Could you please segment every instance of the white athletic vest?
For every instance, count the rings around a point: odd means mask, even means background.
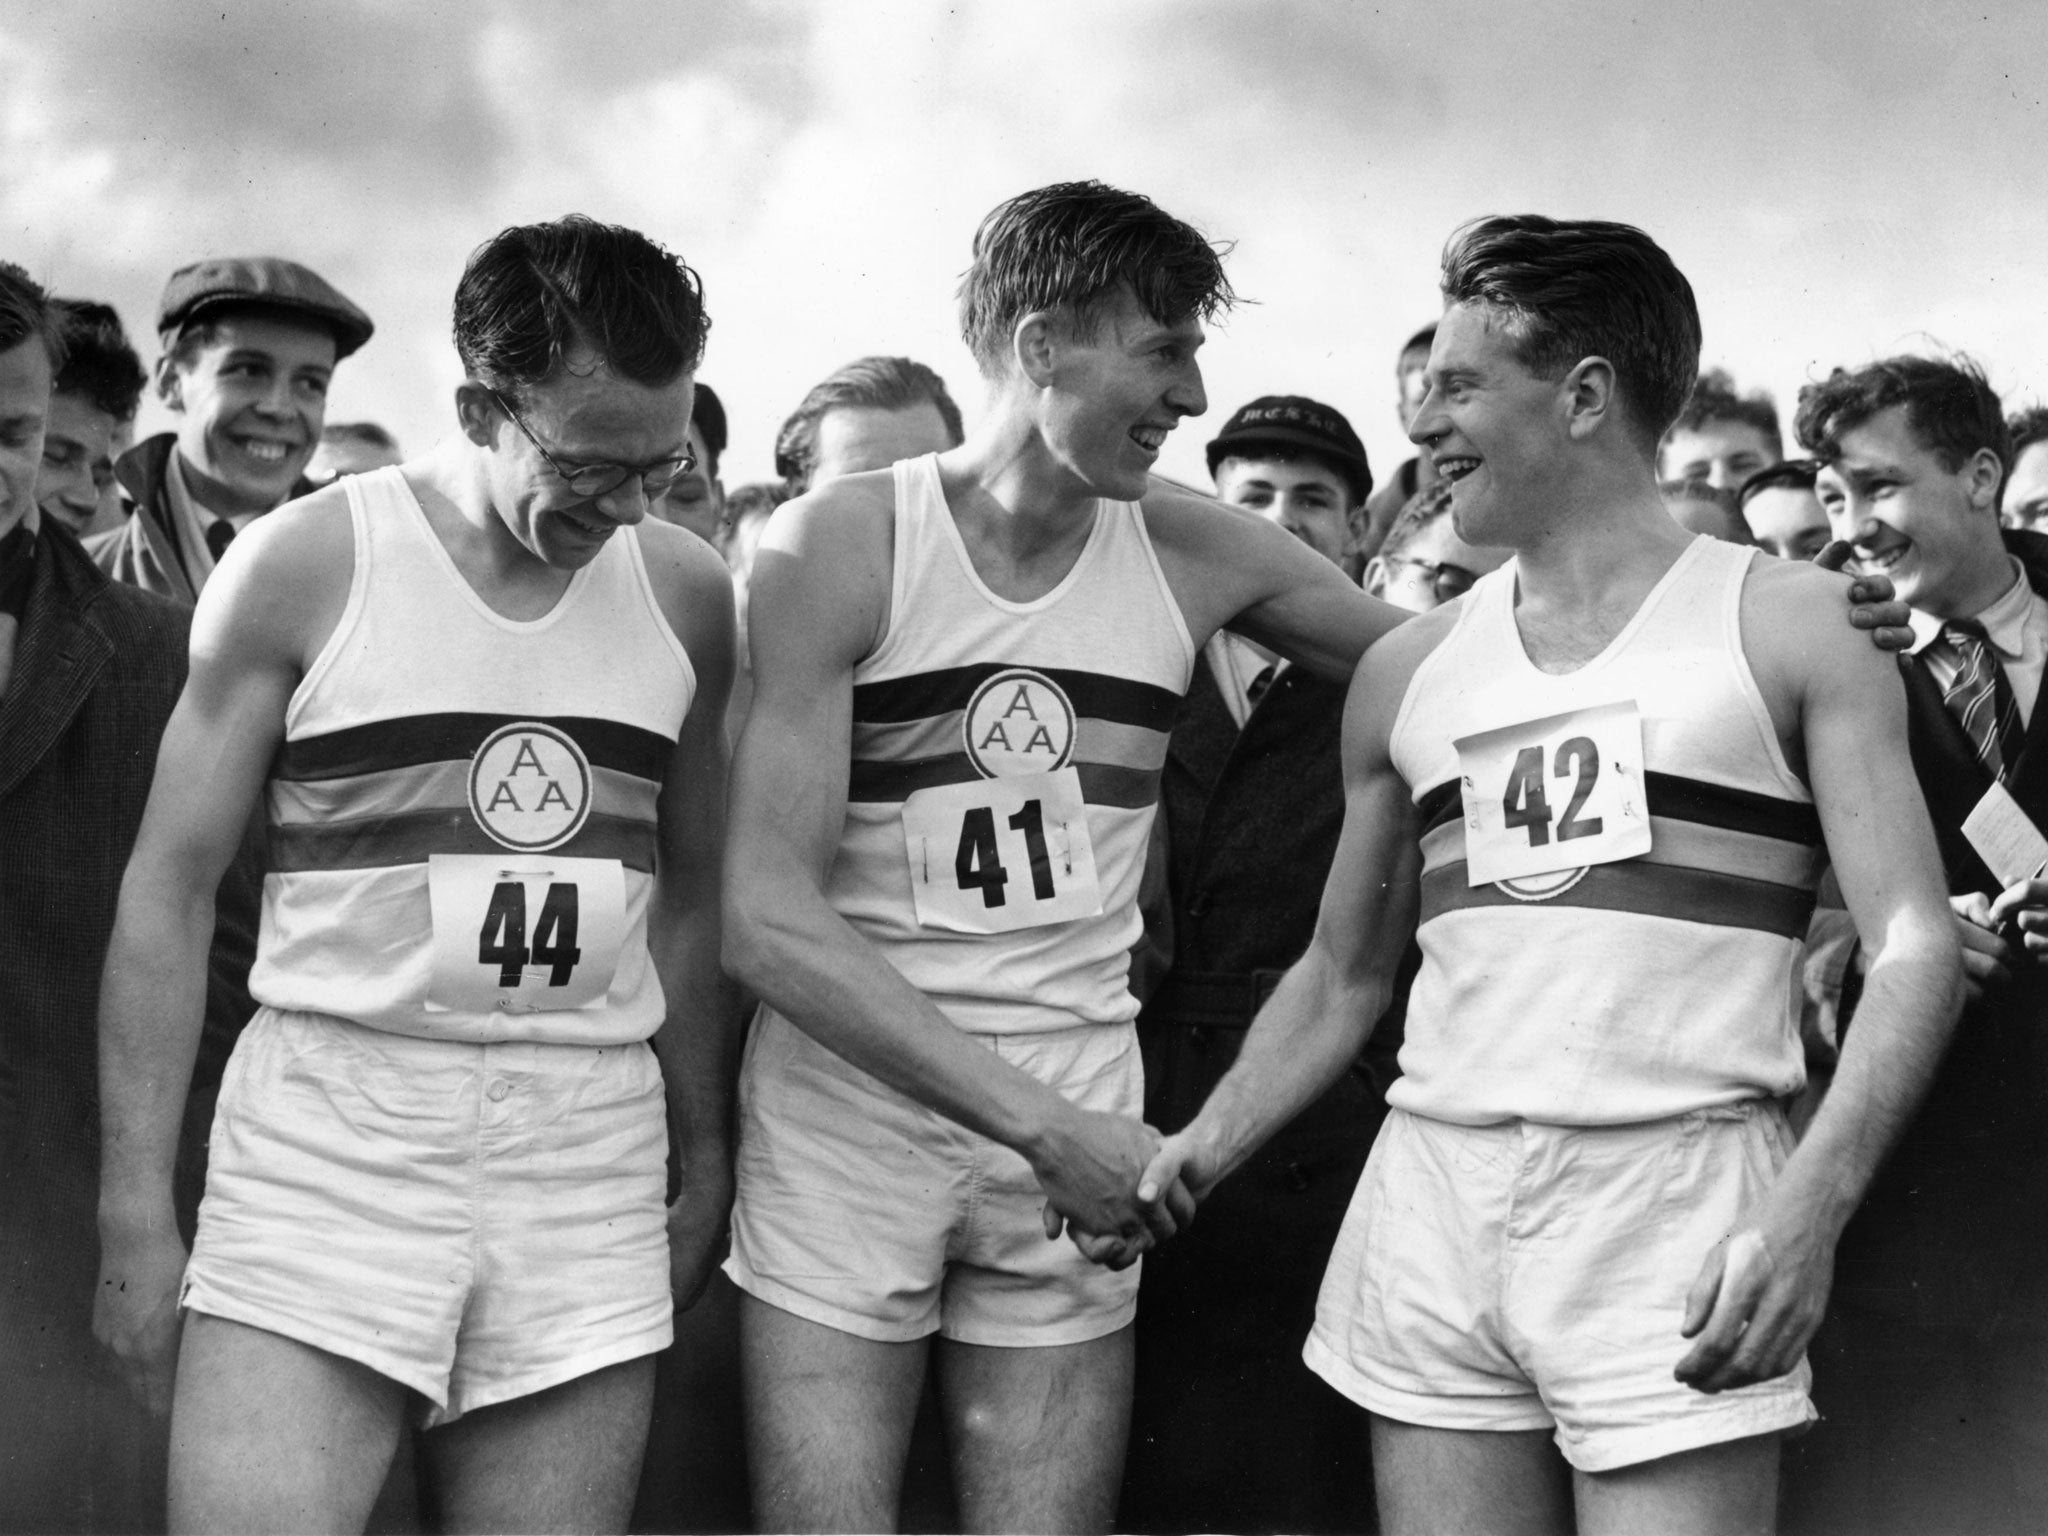
[[[1137,504],[1098,502],[1093,531],[1070,573],[1047,595],[1025,604],[994,596],[976,576],[941,487],[935,456],[898,463],[890,625],[879,647],[855,668],[849,801],[841,844],[826,885],[831,904],[964,1031],[1010,1035],[1130,1020],[1138,1007],[1127,986],[1128,953],[1142,928],[1136,901],[1169,733],[1190,678],[1195,649],[1158,563]]]
[[[1449,637],[1417,668],[1392,732],[1392,755],[1422,814],[1421,969],[1412,993],[1393,1104],[1417,1114],[1473,1125],[1518,1118],[1573,1126],[1645,1121],[1799,1088],[1804,1076],[1795,1005],[1796,966],[1824,853],[1810,793],[1788,766],[1740,644],[1739,603],[1754,551],[1700,537],[1687,549],[1604,653],[1570,675],[1545,675],[1529,661],[1513,617],[1518,565],[1513,560],[1475,585]],[[1563,867],[1472,885],[1468,855],[1488,861],[1562,861]],[[1579,849],[1609,861],[1569,866]],[[1621,858],[1631,835],[1649,846]]]
[[[293,696],[268,789],[270,860],[251,992],[264,1005],[336,1015],[380,1030],[431,1038],[608,1045],[646,1039],[663,1021],[663,994],[646,945],[646,910],[656,858],[656,798],[695,688],[694,669],[654,599],[633,528],[617,531],[542,619],[516,622],[492,612],[459,573],[396,467],[346,480],[356,555],[347,609]]]

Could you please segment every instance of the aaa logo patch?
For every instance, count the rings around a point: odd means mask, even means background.
[[[974,693],[963,715],[963,738],[967,754],[981,775],[991,778],[1059,770],[1070,762],[1075,744],[1076,716],[1070,700],[1059,686],[1040,672],[1022,668],[1005,670],[988,679]]]
[[[520,852],[542,852],[564,844],[582,828],[590,809],[592,781],[588,760],[576,741],[556,728],[533,721],[502,726],[483,743],[471,761],[468,784],[469,806],[479,826],[501,845]]]

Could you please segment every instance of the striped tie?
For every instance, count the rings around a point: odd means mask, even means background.
[[[1970,738],[1980,761],[1993,778],[2003,780],[2019,754],[2023,736],[2016,700],[2000,662],[1989,643],[1983,625],[1975,620],[1957,620],[1945,624],[1942,636],[1960,660],[1959,671],[1944,693],[1944,702]]]

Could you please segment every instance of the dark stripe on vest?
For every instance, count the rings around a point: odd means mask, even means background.
[[[1004,662],[987,662],[855,685],[853,699],[853,720],[863,723],[886,723],[918,720],[967,708],[978,686],[1000,673],[1015,670],[1034,671],[1051,680],[1065,692],[1077,715],[1167,732],[1173,728],[1181,696],[1165,688],[1135,680],[1089,672]]]
[[[1812,805],[1654,771],[1645,773],[1647,808],[1649,815],[1768,837],[1809,846],[1820,846],[1822,839],[1819,815]],[[1459,783],[1453,779],[1426,791],[1415,800],[1425,832],[1460,818],[1463,812]]]
[[[449,712],[396,717],[286,742],[278,752],[271,777],[292,780],[316,780],[349,776],[443,761],[470,759],[493,732],[505,726],[528,722],[551,726],[572,738],[593,764],[631,774],[661,784],[676,744],[650,730],[607,719]]]
[[[1815,902],[1812,892],[1756,879],[1687,867],[1630,860],[1591,866],[1569,889],[1543,900],[1517,899],[1492,884],[1470,887],[1465,861],[1459,860],[1423,874],[1418,926],[1448,912],[1483,907],[1509,907],[1526,910],[1561,906],[1635,912],[1649,916],[1765,931],[1792,940],[1803,939]]]
[[[268,834],[269,864],[277,872],[358,870],[424,863],[430,854],[473,854],[508,856],[514,853],[488,836],[465,807],[299,825],[271,825]],[[628,868],[652,875],[655,867],[656,829],[644,821],[592,813],[573,839],[539,857],[616,859]]]
[[[907,762],[856,760],[851,765],[848,799],[857,803],[895,803],[922,789],[976,781],[984,777],[964,753]],[[1160,772],[1108,764],[1076,763],[1084,803],[1107,808],[1138,809],[1153,805],[1157,801]]]

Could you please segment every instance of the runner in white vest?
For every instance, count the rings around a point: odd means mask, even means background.
[[[755,564],[749,628],[758,688],[735,771],[727,951],[738,976],[765,1001],[745,1071],[732,1274],[741,1287],[754,1512],[763,1529],[889,1530],[932,1333],[963,1526],[975,1530],[1107,1529],[1113,1516],[1130,1400],[1130,1331],[1136,1272],[1097,1269],[1043,1224],[1149,1240],[1131,1189],[1158,1139],[1135,1120],[1143,1095],[1125,957],[1139,930],[1135,895],[1168,733],[1197,648],[1227,621],[1326,675],[1345,676],[1362,647],[1400,617],[1278,528],[1149,478],[1161,444],[1180,419],[1207,408],[1195,355],[1204,319],[1230,298],[1216,252],[1195,232],[1136,195],[1089,183],[1043,189],[1006,203],[985,221],[962,295],[963,329],[990,385],[988,415],[961,448],[827,484],[777,511]]]
[[[1803,1350],[1824,1309],[1836,1238],[1928,1081],[1955,1018],[1960,970],[1935,847],[1905,749],[1903,698],[1894,665],[1838,622],[1838,578],[1687,535],[1658,501],[1652,454],[1695,377],[1700,329],[1689,284],[1640,230],[1530,218],[1480,220],[1454,236],[1444,256],[1445,311],[1412,435],[1451,482],[1456,531],[1470,543],[1513,547],[1516,559],[1367,655],[1346,706],[1347,817],[1314,944],[1255,1023],[1234,1071],[1145,1173],[1141,1194],[1162,1198],[1176,1178],[1199,1197],[1351,1062],[1385,1005],[1410,932],[1425,958],[1408,1007],[1402,1078],[1328,1270],[1306,1359],[1370,1413],[1383,1526],[1388,1532],[1766,1530],[1774,1521],[1778,1435],[1810,1419]],[[1804,1081],[1792,1007],[1794,970],[1824,843],[1861,932],[1880,937],[1863,1003],[1829,1095],[1795,1151],[1780,1106]]]
[[[458,435],[423,459],[348,481],[260,519],[228,550],[195,615],[191,678],[167,733],[108,957],[103,998],[103,1268],[96,1327],[140,1386],[160,1403],[177,1353],[169,1493],[174,1530],[361,1528],[409,1415],[424,1424],[432,1481],[452,1529],[625,1528],[646,1436],[656,1353],[708,1275],[730,1198],[728,1132],[735,1007],[719,972],[724,710],[732,663],[730,583],[714,551],[646,511],[688,463],[687,432],[706,323],[695,273],[641,234],[575,218],[504,231],[472,257],[456,295]],[[262,1006],[229,1064],[190,1264],[170,1216],[170,1169],[204,1001],[211,892],[261,792],[267,801],[270,865],[252,990]],[[682,1196],[665,1215],[665,1103],[683,1158]]]

